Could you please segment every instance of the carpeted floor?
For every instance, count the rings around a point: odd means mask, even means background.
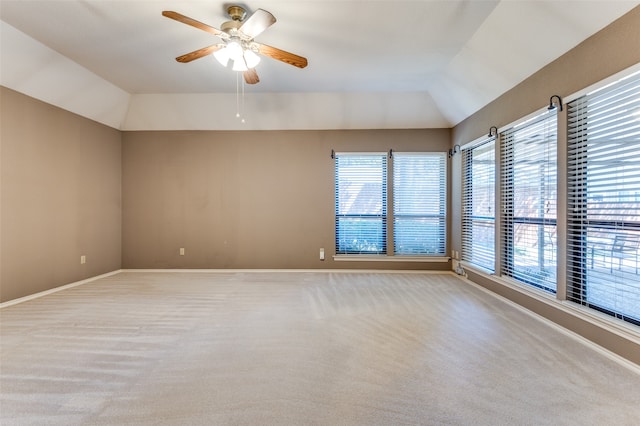
[[[458,425],[636,425],[640,423],[640,376],[575,339],[450,274],[410,274],[279,272],[125,272],[1,310],[0,424],[7,425]]]

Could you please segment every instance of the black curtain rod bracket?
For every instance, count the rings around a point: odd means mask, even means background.
[[[556,95],[552,95],[549,100],[549,105],[548,110],[552,110],[558,107],[560,112],[563,111],[563,104],[562,99],[560,96]],[[555,98],[557,102],[557,105],[553,103]]]

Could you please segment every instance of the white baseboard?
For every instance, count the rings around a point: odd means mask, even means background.
[[[174,268],[170,269],[122,269],[118,272],[131,272],[136,273],[159,272],[173,273],[177,272],[192,273],[267,273],[271,272],[284,273],[370,273],[403,274],[453,274],[453,272],[448,270],[416,270],[372,269],[187,269]]]
[[[169,273],[173,272],[194,273],[248,273],[281,272],[289,272],[302,273],[306,272],[315,273],[393,273],[426,274],[437,274],[450,273],[450,271],[426,270],[386,270],[330,269],[121,269],[82,280],[57,287],[30,295],[0,303],[0,309],[11,306],[31,300],[61,291],[88,283],[103,278],[124,272],[132,272],[136,273],[155,272]]]
[[[116,270],[111,272],[103,274],[75,282],[64,285],[40,292],[30,295],[0,303],[0,309],[15,305],[21,303],[41,297],[61,291],[88,283],[96,280],[114,275],[121,272],[123,270]]]

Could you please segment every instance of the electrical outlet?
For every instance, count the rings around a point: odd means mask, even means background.
[[[179,251],[180,256],[184,256],[185,254],[185,250],[184,248],[180,248]]]
[[[319,255],[320,260],[325,260],[325,255],[324,248],[320,248]]]
[[[86,255],[81,255],[80,258],[80,264],[85,264],[86,262]]]

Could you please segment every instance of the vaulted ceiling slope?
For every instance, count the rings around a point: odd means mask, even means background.
[[[260,42],[298,54],[309,59],[308,67],[299,69],[266,57],[257,67],[261,82],[256,85],[242,86],[233,70],[223,68],[210,56],[185,64],[174,61],[177,56],[219,42],[218,37],[161,16],[162,10],[173,10],[218,28],[227,19],[226,7],[230,2],[173,0],[143,1],[2,0],[0,4],[1,54],[0,84],[118,129],[129,130],[258,130],[452,127],[639,4],[638,0],[450,0],[396,1],[267,0],[242,4],[250,13],[259,7],[271,12],[278,21],[256,38]],[[235,116],[239,111],[244,122]]]

